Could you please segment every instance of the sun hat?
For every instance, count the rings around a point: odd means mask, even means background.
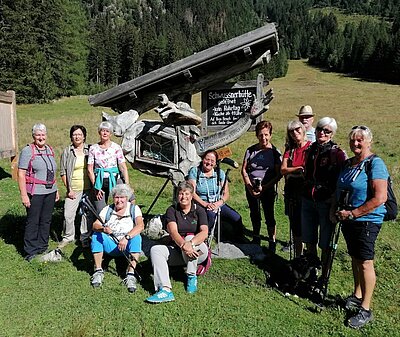
[[[311,106],[307,105],[300,107],[299,113],[295,116],[301,117],[299,116],[314,116],[314,114]]]

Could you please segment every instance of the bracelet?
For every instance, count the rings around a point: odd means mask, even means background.
[[[190,242],[193,249],[195,249],[196,245],[191,241],[193,240],[188,241]]]
[[[184,245],[185,245],[187,241],[185,241],[180,245],[180,249],[182,249]]]

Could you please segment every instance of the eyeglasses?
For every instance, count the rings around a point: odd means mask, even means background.
[[[362,125],[359,126],[354,126],[353,125],[352,130],[360,129],[365,131],[370,129],[366,126]]]
[[[331,134],[333,131],[325,128],[317,127],[316,130],[318,132],[322,132],[327,135]]]

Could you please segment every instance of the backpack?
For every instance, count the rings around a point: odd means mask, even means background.
[[[215,168],[217,184],[218,188],[218,192],[217,195],[219,195],[224,192],[222,191],[221,190],[221,185],[220,187],[221,179],[221,170],[218,164]],[[199,182],[200,176],[203,171],[202,170],[202,164],[201,162],[197,168],[196,182],[196,186]]]
[[[203,275],[208,271],[211,266],[212,262],[212,258],[211,257],[212,255],[210,246],[208,246],[208,254],[206,260],[205,260],[200,264],[198,264],[197,268],[196,275]]]
[[[53,185],[56,182],[55,175],[53,175],[53,179],[51,181],[47,181],[38,179],[35,177],[35,173],[33,171],[33,166],[32,166],[34,159],[38,156],[42,156],[53,157],[54,159],[54,152],[51,146],[45,144],[46,148],[46,153],[40,154],[36,153],[35,149],[35,145],[32,143],[30,144],[29,144],[31,151],[31,157],[28,164],[28,167],[25,178],[27,193],[31,195],[34,195],[35,187],[36,184],[43,184],[41,185],[49,184]],[[48,150],[50,151],[48,154]]]
[[[111,216],[112,213],[114,209],[114,204],[110,205],[105,216],[105,223],[106,223],[110,220]],[[133,222],[133,226],[135,226],[136,225],[135,220],[135,205],[131,203],[130,206],[130,214]]]
[[[385,203],[386,211],[387,211],[384,217],[383,221],[389,221],[396,220],[398,213],[398,207],[396,197],[394,193],[393,186],[392,187],[393,184],[390,175],[388,176],[387,187],[387,199]],[[379,157],[378,156],[374,154],[370,156],[370,157],[365,163],[365,171],[367,174],[369,181],[372,168],[372,162],[375,157]]]

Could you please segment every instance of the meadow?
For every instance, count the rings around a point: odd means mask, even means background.
[[[20,201],[17,183],[10,178],[11,168],[9,160],[0,160],[0,336],[241,336],[399,336],[400,306],[399,284],[400,264],[399,222],[385,222],[377,242],[376,255],[377,284],[373,304],[375,320],[360,332],[349,329],[344,324],[346,313],[338,304],[330,306],[320,312],[315,312],[315,306],[307,299],[287,297],[266,285],[264,271],[248,259],[229,260],[215,259],[209,272],[199,279],[199,291],[194,295],[186,294],[181,276],[174,276],[173,283],[176,302],[152,306],[143,301],[153,292],[150,263],[144,259],[142,269],[143,281],[135,294],[129,294],[112,268],[107,272],[102,289],[92,289],[89,282],[92,266],[91,255],[77,246],[69,245],[64,250],[67,258],[59,263],[25,262],[22,256],[22,234],[25,212]],[[346,76],[324,72],[307,66],[304,61],[291,61],[287,77],[273,80],[269,85],[274,89],[275,97],[264,117],[273,123],[273,144],[283,150],[286,123],[294,118],[301,105],[310,104],[316,114],[315,122],[325,116],[335,117],[339,127],[334,139],[350,155],[347,135],[353,125],[366,125],[371,127],[374,137],[374,151],[384,159],[392,175],[396,194],[400,196],[399,140],[400,122],[399,87],[383,83],[369,82]],[[101,111],[106,109],[90,107],[86,97],[71,97],[40,105],[17,105],[18,133],[20,148],[31,141],[31,126],[37,122],[44,122],[48,129],[48,143],[53,146],[57,157],[69,142],[69,127],[76,123],[85,125],[88,130],[88,143],[97,142],[97,126],[101,119]],[[350,260],[346,252],[344,241],[340,238],[338,251],[334,263],[329,291],[330,299],[345,297],[353,290]],[[139,204],[148,208],[164,181],[160,178],[150,177],[130,168],[129,173]],[[239,170],[232,170],[230,187],[231,197],[229,202],[243,217],[246,227],[252,229]],[[276,208],[279,241],[283,244],[288,240],[288,221],[283,212],[282,181]],[[249,132],[229,146],[233,152],[232,159],[241,162],[245,149],[256,141],[254,133]],[[162,213],[171,202],[172,188],[167,186],[151,213]],[[54,213],[53,226],[58,233],[62,225],[62,199],[57,205]],[[199,112],[200,100],[196,94],[192,106]],[[281,252],[279,244],[277,254],[283,259],[289,259],[288,253]],[[154,112],[145,113],[142,118],[157,118]],[[60,194],[63,200],[65,191],[59,178]],[[51,247],[58,245],[52,237]]]

